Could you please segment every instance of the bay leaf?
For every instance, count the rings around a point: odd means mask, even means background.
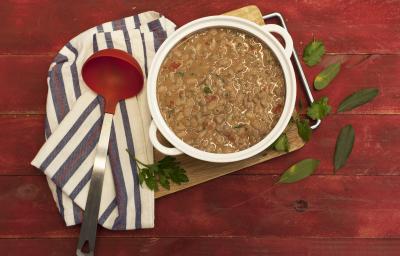
[[[351,110],[361,105],[365,104],[369,102],[377,96],[379,92],[378,88],[364,88],[352,94],[344,99],[340,104],[338,108],[337,112],[342,112]]]
[[[292,166],[282,174],[278,182],[279,183],[293,183],[301,180],[311,175],[315,170],[318,166],[320,162],[319,160],[313,159],[309,158],[311,159],[305,159],[297,163]]]
[[[339,133],[336,144],[335,152],[334,157],[334,172],[336,173],[337,170],[344,166],[352,150],[355,138],[354,128],[350,125],[345,125],[347,126],[343,127]]]
[[[332,80],[336,77],[340,70],[341,66],[342,65],[338,62],[332,64],[327,67],[315,77],[314,84],[315,89],[320,90],[321,90],[328,86]]]
[[[314,40],[307,44],[307,45],[304,50],[303,55],[303,59],[306,64],[311,67],[319,63],[321,59],[325,52],[325,47],[322,41]]]

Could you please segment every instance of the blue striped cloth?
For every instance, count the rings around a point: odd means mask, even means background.
[[[175,25],[170,21],[156,12],[146,12],[141,14],[102,24],[86,31],[74,38],[61,49],[50,66],[47,80],[49,89],[47,98],[45,132],[46,142],[31,163],[45,173],[56,204],[67,225],[73,225],[81,223],[86,202],[95,154],[95,148],[99,137],[103,116],[103,101],[86,86],[80,74],[82,65],[88,57],[97,51],[108,48],[120,49],[131,53],[141,66],[146,76],[154,54],[166,37],[175,30]],[[134,153],[137,158],[146,163],[153,163],[153,150],[148,135],[148,129],[151,119],[147,104],[146,87],[138,96],[119,103],[114,115],[100,207],[99,222],[105,228],[116,230],[150,228],[154,226],[154,193],[145,186],[141,187],[138,182],[137,167],[127,154],[126,149]]]

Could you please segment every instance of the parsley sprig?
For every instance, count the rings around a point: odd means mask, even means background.
[[[325,118],[330,112],[331,111],[331,107],[332,106],[328,105],[328,97],[322,97],[321,99],[314,101],[308,109],[307,111],[307,115],[312,119],[314,120],[321,119]]]
[[[322,41],[317,40],[313,39],[305,48],[303,54],[303,59],[306,64],[310,67],[314,66],[320,62],[322,57],[325,53],[325,47]]]
[[[128,150],[127,151],[130,157],[135,161],[137,166],[140,185],[144,182],[150,190],[159,191],[159,184],[164,188],[170,190],[170,181],[179,185],[182,183],[189,181],[185,171],[179,164],[174,157],[168,156],[153,164],[145,164],[139,160]]]

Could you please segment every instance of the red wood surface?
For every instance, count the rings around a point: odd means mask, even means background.
[[[400,128],[400,115],[365,115],[357,114],[347,115],[335,114],[324,120],[320,128],[313,133],[313,139],[300,150],[292,153],[282,158],[273,159],[264,163],[248,168],[236,174],[278,174],[291,165],[307,156],[313,157],[322,160],[317,173],[330,175],[333,171],[332,160],[337,133],[342,127],[348,124],[352,124],[356,132],[356,142],[351,156],[346,166],[339,171],[338,175],[400,175],[400,170],[398,166],[398,157],[400,153],[400,137],[398,136]],[[30,116],[23,115],[13,116],[3,115],[0,119],[0,140],[8,147],[0,147],[0,175],[40,175],[41,173],[29,164],[32,159],[44,141],[43,131],[44,127],[44,117],[40,115]],[[24,145],[19,143],[24,140]]]
[[[312,69],[305,67],[306,75],[310,82],[319,71],[332,62],[339,61],[343,63],[342,70],[331,86],[320,92],[314,92],[317,98],[328,94],[334,109],[343,98],[359,88],[376,86],[381,94],[372,103],[343,114],[334,114],[327,118],[313,135],[313,139],[301,150],[158,200],[156,204],[156,229],[124,232],[113,232],[101,229],[97,246],[98,255],[320,255],[400,255],[400,171],[398,162],[400,153],[400,1],[379,0],[373,1],[331,1],[327,0],[297,1],[256,1],[250,2],[259,6],[263,13],[278,11],[283,13],[300,54],[304,46],[314,36],[325,41],[328,54],[318,66]],[[99,23],[148,10],[159,11],[179,25],[199,17],[218,14],[249,4],[247,1],[182,1],[118,1],[112,0],[96,1],[0,0],[0,206],[0,255],[74,255],[79,227],[66,228],[58,213],[43,175],[28,164],[44,141],[43,126],[47,88],[46,79],[48,65],[59,48],[76,34]],[[346,166],[336,175],[332,175],[332,159],[337,132],[346,124],[352,124],[356,132],[356,140],[353,152]],[[282,171],[297,161],[311,156],[321,160],[320,167],[312,177],[292,185],[273,185]]]
[[[381,255],[383,251],[385,256],[397,256],[400,249],[400,240],[386,239],[320,239],[316,238],[300,239],[262,238],[243,238],[229,237],[183,238],[169,237],[167,238],[99,238],[97,243],[98,255],[102,256],[119,255],[117,256],[146,255],[163,256],[167,255],[182,256],[230,256],[253,255],[258,256],[273,255],[320,256],[338,256],[345,255],[358,256]],[[51,242],[47,239],[24,239],[16,240],[0,240],[0,249],[2,252],[7,251],[6,255],[21,255],[21,251],[26,252],[24,255],[34,256],[49,255],[72,256],[73,251],[65,248],[73,248],[76,244],[75,239],[51,239]]]
[[[321,71],[325,66],[337,61],[343,62],[342,70],[336,79],[333,85],[320,92],[315,93],[316,97],[328,95],[334,106],[337,106],[342,99],[352,92],[364,87],[374,86],[379,88],[381,97],[369,104],[356,109],[350,113],[369,114],[400,114],[400,94],[398,88],[398,74],[400,74],[400,55],[395,54],[391,55],[367,54],[330,54],[325,57],[321,64],[311,69],[305,66],[304,70],[309,81],[311,82],[317,73]],[[45,101],[47,90],[46,77],[48,66],[52,59],[52,56],[20,55],[0,55],[0,75],[3,79],[0,88],[0,95],[7,95],[7,97],[3,97],[0,102],[0,113],[39,114],[45,114]],[[21,75],[21,70],[26,70],[26,74]],[[302,96],[303,94],[299,86],[299,92]],[[26,68],[35,66],[35,68]]]
[[[395,1],[377,0],[367,1],[363,0],[351,1],[346,0],[334,1],[325,0],[299,1],[295,3],[291,0],[269,1],[245,1],[241,0],[219,1],[207,1],[203,0],[191,1],[184,0],[119,1],[112,0],[92,1],[55,1],[49,0],[31,1],[21,0],[17,1],[3,0],[0,4],[0,17],[2,17],[2,39],[0,43],[0,52],[34,54],[50,52],[54,53],[70,39],[80,32],[100,23],[149,10],[154,10],[164,14],[179,25],[200,17],[219,14],[250,4],[256,4],[265,13],[278,11],[284,14],[294,38],[298,47],[310,40],[313,35],[324,39],[330,52],[355,53],[399,53],[400,45],[400,29],[398,25],[400,21],[400,5]]]
[[[350,237],[359,238],[400,238],[400,191],[398,187],[400,176],[349,176],[315,175],[301,182],[290,185],[273,185],[278,179],[278,175],[229,175],[223,178],[211,181],[167,197],[158,199],[156,206],[156,228],[126,232],[101,229],[98,234],[99,237],[250,237],[279,237],[283,238],[298,237],[306,238],[311,237],[336,238]],[[3,176],[0,181],[1,193],[0,203],[7,206],[2,209],[0,215],[0,237],[5,238],[72,238],[78,235],[79,227],[66,228],[58,214],[44,178],[40,176]]]

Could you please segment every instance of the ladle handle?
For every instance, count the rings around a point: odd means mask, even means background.
[[[97,145],[90,185],[85,209],[83,217],[83,221],[80,232],[76,254],[77,256],[86,255],[93,255],[94,253],[95,244],[99,210],[101,198],[104,174],[106,166],[107,156],[111,127],[112,126],[113,114],[105,113],[99,140]],[[82,249],[87,241],[88,245],[89,251],[88,253],[83,252]]]

